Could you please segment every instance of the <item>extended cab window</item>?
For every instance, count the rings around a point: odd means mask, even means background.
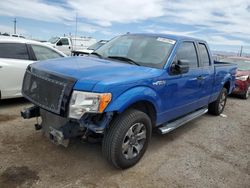
[[[19,43],[0,43],[0,58],[10,58],[14,59],[29,60],[29,57],[27,49],[25,44]]]
[[[31,45],[37,59],[38,60],[45,60],[50,59],[63,57],[62,55],[51,49],[43,46],[35,45]]]
[[[205,45],[206,44],[200,43],[199,44],[199,49],[200,55],[200,59],[203,64],[203,66],[210,66],[210,60],[207,49]]]
[[[177,51],[176,55],[178,60],[185,60],[189,62],[190,69],[191,68],[197,68],[198,66],[198,60],[195,46],[193,42],[183,42],[179,47],[177,50]]]

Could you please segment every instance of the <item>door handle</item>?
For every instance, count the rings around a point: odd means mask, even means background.
[[[69,48],[70,49],[71,49],[70,45]]]
[[[199,76],[198,75],[197,80],[203,80],[205,78],[201,76]]]

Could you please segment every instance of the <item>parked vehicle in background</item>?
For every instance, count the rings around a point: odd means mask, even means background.
[[[238,57],[230,57],[220,60],[220,61],[224,62],[229,62],[237,64],[238,67],[236,75],[236,84],[233,94],[237,95],[244,99],[248,99],[250,94],[250,58]]]
[[[91,53],[99,48],[103,45],[107,43],[109,41],[105,40],[101,40],[96,43],[88,47],[87,49],[83,50],[76,50],[72,51],[72,56],[82,56],[91,54]]]
[[[65,57],[66,55],[59,51],[53,48],[42,43],[30,40],[23,39],[21,38],[0,36],[0,99],[4,99],[11,98],[21,97],[21,90],[23,78],[26,69],[28,65],[36,61],[51,59],[56,58]]]
[[[24,36],[17,34],[11,34],[11,37],[14,37],[25,38]]]
[[[57,49],[70,56],[72,51],[88,49],[87,48],[90,46],[95,43],[96,43],[96,39],[95,39],[91,37],[53,37],[46,43]]]
[[[127,34],[113,39],[88,56],[84,57],[73,57],[55,60],[50,60],[33,64],[28,67],[24,79],[22,92],[25,97],[35,105],[26,109],[21,113],[24,118],[41,117],[43,123],[35,125],[37,130],[41,129],[53,142],[67,146],[70,138],[80,136],[85,138],[91,135],[99,135],[102,139],[102,146],[103,154],[115,167],[124,169],[135,165],[141,158],[145,152],[151,137],[152,128],[157,128],[161,134],[165,134],[186,123],[204,114],[208,111],[216,116],[222,113],[226,105],[227,95],[231,93],[234,88],[235,82],[236,65],[232,64],[216,63],[212,60],[208,46],[205,41],[181,36],[158,34]],[[53,96],[47,92],[53,88]]]

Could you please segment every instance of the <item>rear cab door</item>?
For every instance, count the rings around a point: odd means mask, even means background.
[[[199,60],[201,68],[202,66],[201,85],[201,102],[203,106],[204,106],[208,105],[211,95],[213,91],[214,81],[214,70],[213,61],[211,58],[210,52],[207,44],[203,41],[197,41],[196,45],[197,45]]]

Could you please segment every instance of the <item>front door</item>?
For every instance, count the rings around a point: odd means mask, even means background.
[[[56,47],[57,49],[62,52],[66,54],[67,55],[71,55],[71,49],[72,51],[71,47],[70,43],[71,44],[68,38],[62,38],[57,42]]]
[[[165,109],[162,117],[165,117],[165,121],[172,120],[193,111],[202,106],[201,101],[201,94],[202,90],[201,85],[201,78],[203,71],[199,64],[196,47],[194,42],[188,41],[181,42],[177,48],[175,61],[181,60],[182,61],[188,62],[189,66],[189,72],[181,74],[172,74],[171,71],[167,77],[167,83],[166,83],[164,99],[163,98]]]

